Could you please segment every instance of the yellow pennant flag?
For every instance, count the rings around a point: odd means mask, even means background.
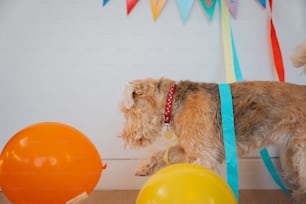
[[[168,0],[150,0],[151,4],[151,7],[154,21],[156,21],[161,12],[165,5],[167,1]]]

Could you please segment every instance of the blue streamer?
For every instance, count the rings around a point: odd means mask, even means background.
[[[222,122],[222,126],[224,142],[225,156],[226,160],[227,172],[227,181],[234,193],[237,201],[239,200],[239,196],[238,191],[239,190],[238,183],[238,164],[236,148],[236,142],[234,122],[233,111],[232,98],[230,86],[229,84],[219,84],[219,89],[221,108]]]
[[[234,68],[236,81],[242,81],[243,79],[242,73],[240,67],[238,57],[236,50],[234,38],[232,33],[232,29],[230,26],[231,34],[230,32],[231,36],[232,48],[233,56]]]
[[[273,179],[278,185],[282,190],[285,193],[289,196],[291,195],[281,180],[278,174],[270,157],[267,149],[265,148],[260,151],[260,155],[265,165]]]

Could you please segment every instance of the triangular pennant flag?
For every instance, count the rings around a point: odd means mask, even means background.
[[[235,19],[237,15],[238,1],[239,0],[225,0],[226,5],[227,3],[227,7],[228,7],[231,14]]]
[[[266,8],[266,0],[258,0],[261,5],[265,8]]]
[[[154,21],[156,21],[161,12],[164,7],[167,0],[150,0],[151,4],[151,7]]]
[[[103,0],[103,6],[105,6],[109,1],[110,0]]]
[[[127,10],[127,15],[129,15],[132,10],[138,2],[138,0],[126,0]]]
[[[181,16],[184,23],[186,23],[186,22],[191,11],[191,9],[194,3],[194,0],[176,0],[179,11]]]
[[[209,18],[210,22],[211,21],[213,16],[214,10],[216,4],[216,0],[200,0],[200,2],[202,5],[202,6],[207,14]]]

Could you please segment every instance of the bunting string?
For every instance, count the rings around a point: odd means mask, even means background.
[[[195,1],[196,0],[176,0],[177,5],[179,9],[179,12],[181,16],[184,23],[186,22],[189,15],[192,7]],[[199,0],[201,6],[204,10],[207,15],[209,20],[212,21],[213,16],[217,0]],[[168,0],[150,0],[153,19],[156,21],[167,1]],[[228,8],[232,17],[236,18],[238,11],[237,13],[238,8],[239,0],[225,0],[226,5]],[[128,15],[130,14],[136,5],[139,1],[140,0],[126,0],[127,14]],[[266,8],[266,0],[256,0],[265,8]],[[111,0],[102,0],[102,5],[105,6]]]

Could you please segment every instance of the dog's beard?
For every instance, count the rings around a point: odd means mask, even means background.
[[[151,115],[147,114],[151,117],[144,118],[143,116],[140,120],[139,118],[141,117],[133,117],[139,115],[129,115],[129,117],[127,117],[126,124],[125,128],[122,133],[122,137],[124,142],[125,147],[128,147],[134,149],[144,148],[151,145],[151,144],[155,142],[156,138],[157,138],[161,135],[162,127],[159,120],[159,117],[155,117]],[[143,121],[140,124],[139,121]]]
[[[137,149],[144,148],[150,145],[153,141],[150,139],[143,136],[141,136],[136,139],[129,139],[126,141],[125,142],[125,147],[128,147],[133,149]]]
[[[122,138],[124,142],[124,147],[126,148],[137,149],[144,148],[151,145],[153,143],[154,143],[156,136],[151,136],[153,135],[151,134],[145,133],[147,134],[137,134],[137,132],[133,131],[124,130],[122,134]],[[154,135],[158,134],[156,133],[154,133]],[[141,133],[143,133],[142,131]]]

